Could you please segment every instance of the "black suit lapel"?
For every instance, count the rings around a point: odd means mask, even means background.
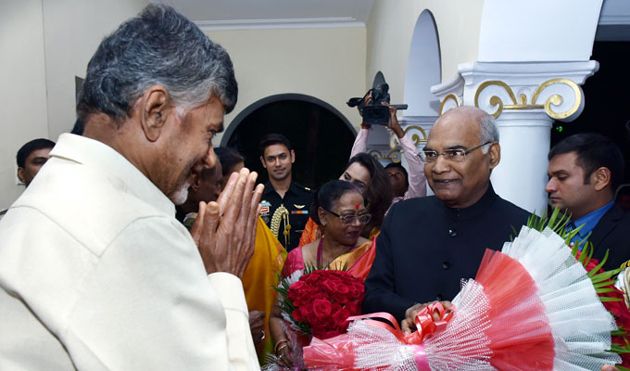
[[[607,211],[592,231],[591,237],[588,240],[592,242],[595,249],[595,256],[597,256],[600,252],[602,257],[604,253],[602,246],[602,243],[606,238],[614,229],[619,220],[623,217],[623,211],[617,206],[616,206]]]

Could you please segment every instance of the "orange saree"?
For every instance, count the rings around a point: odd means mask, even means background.
[[[298,248],[312,242],[320,238],[321,236],[320,230],[318,226],[312,218],[308,218],[308,219],[299,241]],[[375,227],[370,231],[369,238],[371,240],[375,239],[380,231],[381,230]]]
[[[374,238],[358,246],[351,251],[341,255],[336,258],[328,265],[327,269],[346,270],[354,276],[364,281],[367,277],[375,257],[376,247]],[[302,253],[302,247],[297,247],[288,254],[282,273],[284,278],[297,270],[305,269],[304,259]]]

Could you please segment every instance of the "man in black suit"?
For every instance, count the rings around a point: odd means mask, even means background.
[[[572,242],[577,243],[587,240],[593,243],[594,249],[593,257],[601,260],[608,249],[609,255],[604,267],[606,269],[616,268],[630,258],[630,214],[614,204],[614,192],[623,179],[624,160],[620,149],[608,138],[602,135],[593,133],[581,133],[566,138],[554,146],[548,155],[549,161],[548,171],[549,179],[546,187],[551,205],[565,210],[572,215],[568,228],[582,227]]]
[[[424,160],[424,174],[435,196],[411,199],[395,204],[384,221],[377,243],[376,257],[366,284],[366,293],[363,306],[365,312],[387,311],[400,320],[404,318],[407,309],[412,314],[425,303],[437,300],[450,300],[459,292],[461,279],[474,277],[486,247],[497,251],[527,220],[528,212],[501,198],[494,191],[490,181],[491,170],[500,163],[500,149],[498,132],[492,116],[479,109],[471,107],[458,107],[447,112],[437,120],[430,133],[427,144],[421,153]]]

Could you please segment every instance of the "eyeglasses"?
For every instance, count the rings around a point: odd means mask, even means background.
[[[422,150],[419,154],[422,160],[428,163],[432,163],[436,161],[440,155],[444,157],[447,160],[455,162],[462,162],[466,159],[466,155],[472,152],[489,144],[496,143],[492,141],[488,141],[475,147],[473,147],[468,149],[462,148],[447,149],[440,153],[434,150]]]
[[[326,209],[323,209],[327,212],[339,218],[342,223],[346,225],[348,225],[353,224],[355,220],[359,222],[360,224],[364,225],[368,223],[371,219],[371,214],[367,213],[361,214],[349,214],[341,215]]]

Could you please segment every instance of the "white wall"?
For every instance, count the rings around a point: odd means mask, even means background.
[[[60,134],[71,130],[75,120],[75,76],[84,77],[88,62],[103,38],[112,32],[125,20],[137,14],[148,4],[148,0],[112,0],[108,1],[96,0],[44,0],[43,4],[46,66],[46,82],[48,94],[47,100],[48,110],[48,122],[51,139],[55,140]]]
[[[21,1],[0,1],[0,103],[0,116],[3,122],[0,126],[0,210],[8,207],[22,191],[23,187],[17,185],[15,157],[17,151],[25,142],[38,137],[48,137],[46,113],[46,99],[44,45],[42,19],[42,0],[25,0]]]
[[[500,62],[551,61],[582,61],[590,59],[596,29],[603,0],[585,0],[577,2],[573,0],[531,0],[520,2],[500,0],[485,0],[483,9],[478,61]]]
[[[284,93],[297,93],[313,96],[327,102],[341,112],[352,123],[358,126],[360,118],[356,109],[347,107],[345,103],[349,97],[362,95],[365,91],[365,36],[365,28],[350,27],[329,29],[316,28],[308,29],[276,29],[205,31],[211,39],[225,47],[232,59],[239,87],[238,103],[233,112],[226,117],[226,127],[236,115],[251,104],[267,96]],[[221,141],[220,136],[215,139],[215,145]]]
[[[23,186],[17,186],[15,156],[21,145],[34,138],[45,137],[56,141],[59,134],[71,130],[75,115],[75,76],[84,76],[89,59],[104,36],[112,32],[122,21],[135,15],[147,4],[148,0],[114,0],[110,1],[90,0],[21,0],[17,1],[0,1],[0,110],[3,123],[0,127],[0,210],[8,207],[21,193]]]
[[[376,71],[381,70],[384,74],[390,86],[392,101],[398,103],[403,99],[405,80],[413,32],[418,18],[424,9],[429,9],[433,14],[437,27],[441,53],[442,81],[447,82],[457,77],[457,64],[476,60],[478,48],[483,0],[398,0],[394,1],[382,0],[376,0],[370,16],[367,28],[367,80],[371,81]]]

